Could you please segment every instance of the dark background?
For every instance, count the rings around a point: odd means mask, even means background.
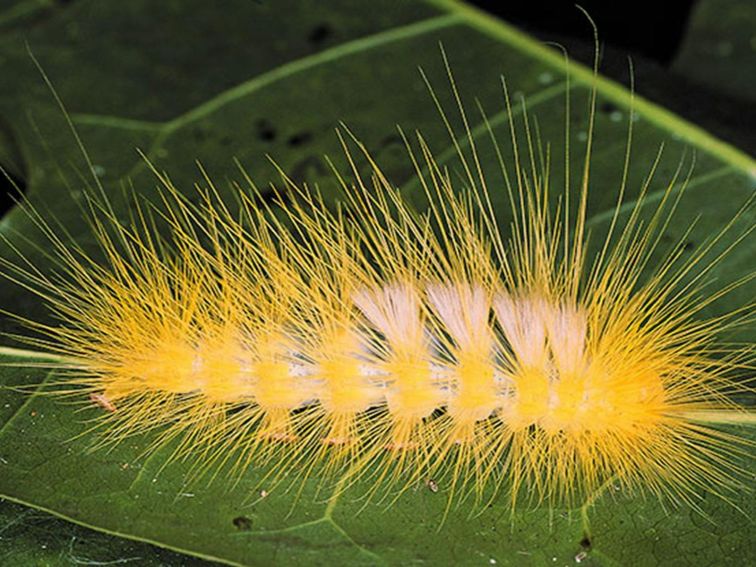
[[[565,45],[590,40],[591,30],[589,21],[577,5],[583,8],[595,22],[601,37],[602,43],[634,53],[663,66],[671,62],[682,39],[695,0],[660,0],[654,3],[632,2],[613,2],[605,0],[582,0],[578,2],[567,0],[535,0],[515,1],[473,0],[469,3],[512,23],[545,40],[557,41]]]
[[[584,13],[576,7],[578,3],[590,16],[597,26],[601,48],[600,73],[624,84],[629,85],[629,68],[628,57],[632,58],[636,89],[639,94],[663,106],[750,154],[756,154],[756,115],[752,102],[707,86],[672,70],[671,66],[681,47],[692,13],[698,4],[697,0],[665,0],[632,2],[599,0],[493,0],[467,0],[473,5],[511,23],[543,41],[558,43],[566,48],[570,56],[591,66],[593,59],[592,27]],[[756,52],[750,66],[742,71],[756,77]],[[722,5],[730,3],[723,0]]]

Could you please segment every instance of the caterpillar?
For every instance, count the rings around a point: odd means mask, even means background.
[[[704,286],[707,274],[751,229],[709,258],[751,203],[721,232],[683,260],[680,242],[653,266],[651,260],[686,188],[682,165],[649,215],[646,211],[647,178],[628,214],[622,217],[629,156],[626,152],[618,200],[602,247],[589,257],[586,218],[596,92],[592,96],[581,186],[554,191],[549,175],[550,157],[525,111],[519,128],[505,83],[503,93],[510,126],[511,156],[487,128],[501,168],[496,180],[483,173],[479,147],[452,77],[451,87],[465,134],[465,148],[457,142],[443,107],[434,97],[461,161],[458,172],[441,167],[421,133],[414,140],[401,132],[428,208],[419,212],[391,182],[363,144],[345,128],[339,134],[349,168],[333,171],[343,201],[333,207],[316,191],[285,176],[271,205],[253,184],[230,206],[209,179],[190,198],[153,166],[161,187],[158,202],[146,204],[134,197],[130,218],[120,220],[102,189],[86,197],[86,213],[101,257],[98,261],[60,236],[36,209],[26,208],[29,216],[48,239],[55,271],[44,274],[19,253],[1,259],[2,276],[39,294],[60,325],[24,321],[33,332],[25,341],[57,356],[58,394],[78,396],[103,409],[96,425],[103,445],[146,433],[153,435],[152,450],[174,443],[173,458],[190,459],[201,473],[231,462],[235,471],[264,466],[268,483],[317,475],[345,486],[367,479],[372,495],[382,489],[401,492],[424,478],[448,487],[452,498],[473,494],[477,500],[506,494],[514,508],[520,499],[552,505],[573,505],[611,480],[623,489],[696,506],[696,495],[704,490],[723,497],[742,486],[734,455],[748,451],[748,442],[715,426],[718,421],[750,419],[731,397],[753,389],[736,376],[750,365],[750,350],[716,347],[719,333],[748,321],[747,308],[706,320],[700,312],[736,285],[712,293]],[[505,193],[511,219],[504,227],[491,199],[493,192]]]

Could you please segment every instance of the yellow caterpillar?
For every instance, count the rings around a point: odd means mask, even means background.
[[[693,504],[692,495],[706,490],[725,496],[742,474],[731,458],[746,442],[715,427],[717,421],[753,421],[728,396],[751,389],[731,376],[748,365],[747,350],[716,350],[716,334],[743,319],[742,312],[702,321],[700,311],[731,288],[701,295],[703,278],[734,244],[711,260],[704,261],[730,227],[681,262],[682,248],[675,247],[655,266],[649,262],[682,194],[685,180],[672,178],[653,215],[644,215],[646,183],[628,215],[620,216],[626,174],[605,242],[595,257],[587,256],[586,214],[592,135],[589,129],[583,178],[579,188],[549,186],[549,154],[536,140],[526,113],[519,133],[507,94],[513,153],[508,156],[491,136],[501,164],[501,179],[489,179],[480,167],[478,145],[452,82],[467,137],[467,150],[456,145],[462,167],[456,173],[439,167],[422,136],[410,154],[429,205],[426,212],[416,212],[351,134],[341,139],[351,170],[337,173],[344,202],[329,208],[316,191],[287,182],[275,207],[262,206],[254,191],[239,194],[239,208],[226,205],[209,180],[195,205],[156,170],[163,188],[159,210],[136,204],[129,222],[121,222],[102,197],[88,197],[89,217],[104,263],[71,249],[33,209],[28,211],[49,238],[58,269],[52,277],[16,258],[2,259],[2,275],[37,292],[62,323],[58,326],[28,324],[45,338],[28,339],[60,357],[61,393],[87,396],[104,409],[98,426],[106,443],[154,430],[154,448],[179,438],[175,456],[193,460],[202,471],[230,461],[238,468],[265,466],[270,481],[316,473],[345,483],[369,478],[375,487],[401,490],[422,479],[436,479],[457,492],[506,493],[514,505],[525,491],[531,501],[570,505],[612,479],[621,487]],[[501,226],[489,196],[505,192],[512,212],[511,226]],[[367,176],[356,164],[357,157],[369,163]],[[525,135],[526,154],[517,152]]]

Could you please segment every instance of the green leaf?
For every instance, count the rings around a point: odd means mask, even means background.
[[[45,512],[6,501],[0,500],[0,563],[4,565],[22,565],[26,567],[48,567],[52,565],[112,565],[129,564],[151,567],[164,567],[168,565],[180,565],[190,567],[206,565],[205,561],[178,554],[147,544],[125,539],[118,539],[57,518]]]
[[[480,141],[484,170],[496,180],[496,164],[473,100],[479,99],[504,146],[508,137],[499,76],[505,74],[510,92],[527,97],[529,114],[537,116],[541,139],[552,144],[552,186],[560,189],[564,173],[565,95],[571,99],[570,182],[577,187],[588,122],[587,101],[594,83],[599,95],[590,202],[591,225],[598,243],[617,198],[630,114],[630,94],[623,88],[571,63],[568,83],[563,56],[505,25],[460,4],[448,2],[369,2],[357,9],[347,0],[308,10],[302,2],[240,2],[222,12],[198,1],[170,2],[81,0],[36,22],[33,28],[0,39],[0,72],[15,79],[0,85],[0,114],[10,133],[0,157],[19,155],[27,173],[29,201],[37,207],[50,209],[82,247],[92,247],[75,198],[87,183],[87,167],[64,119],[26,53],[24,37],[59,91],[100,178],[117,208],[122,183],[129,182],[140,194],[153,195],[157,181],[133,148],[138,147],[188,195],[202,176],[194,161],[198,158],[226,195],[242,177],[233,160],[237,157],[261,188],[279,179],[266,153],[297,180],[317,183],[328,198],[336,198],[334,179],[320,158],[325,152],[344,165],[334,130],[342,119],[373,153],[390,178],[420,205],[422,200],[395,124],[420,129],[444,164],[458,171],[450,140],[416,69],[422,65],[461,137],[460,125],[438,46],[442,41]],[[58,402],[41,390],[30,396],[17,388],[49,379],[36,357],[8,350],[2,356],[0,403],[0,496],[101,531],[232,564],[359,564],[566,565],[745,564],[756,561],[750,539],[753,499],[741,493],[731,505],[709,495],[700,504],[708,518],[687,508],[664,510],[652,499],[615,493],[610,484],[586,510],[518,511],[512,518],[503,498],[473,517],[466,506],[446,512],[446,495],[421,484],[392,504],[362,501],[360,486],[335,498],[313,478],[299,493],[274,490],[258,499],[260,472],[250,469],[236,485],[221,474],[214,482],[185,485],[188,463],[164,464],[170,446],[147,458],[140,456],[150,439],[135,439],[110,451],[89,451],[91,438],[79,436],[97,409]],[[664,190],[685,156],[696,155],[695,169],[666,242],[673,244],[698,217],[689,241],[697,245],[718,232],[753,193],[755,164],[750,158],[656,106],[636,98],[633,147],[627,199],[635,198],[663,141],[665,148],[649,190],[652,197]],[[721,286],[748,273],[756,258],[756,247],[745,242],[712,271]],[[15,285],[0,287],[0,306],[34,319],[48,320],[40,301]],[[38,238],[20,210],[13,210],[0,221],[0,230],[44,269],[44,258],[17,238],[17,231]],[[753,290],[744,287],[719,302],[713,309],[730,309],[747,303]],[[738,218],[732,237],[754,223],[752,210]],[[500,183],[491,187],[495,207],[505,209]],[[115,556],[129,558],[132,552],[113,542]],[[3,329],[14,330],[13,321],[3,319]]]

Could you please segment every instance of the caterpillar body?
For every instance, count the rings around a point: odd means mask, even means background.
[[[604,245],[593,258],[587,254],[586,208],[592,134],[589,130],[583,181],[577,192],[566,185],[558,196],[550,188],[547,154],[531,136],[531,123],[524,114],[527,155],[519,155],[516,121],[505,89],[513,152],[506,160],[492,135],[503,175],[495,180],[483,174],[477,144],[452,81],[467,136],[467,152],[457,145],[462,170],[453,172],[440,168],[422,136],[406,144],[429,206],[424,214],[416,211],[351,134],[341,138],[351,169],[336,173],[344,202],[330,207],[316,191],[286,179],[274,207],[261,204],[255,189],[240,193],[238,207],[228,206],[208,179],[194,204],[156,170],[162,188],[159,212],[136,201],[131,218],[122,223],[102,196],[88,197],[89,220],[104,260],[98,263],[63,241],[35,210],[27,211],[50,239],[56,274],[45,274],[18,258],[2,259],[3,275],[39,293],[62,324],[54,326],[26,322],[38,333],[28,341],[60,356],[61,393],[83,395],[103,409],[98,425],[104,444],[151,431],[155,448],[176,441],[175,458],[193,459],[201,471],[231,461],[237,469],[267,467],[266,481],[316,474],[348,484],[362,478],[399,491],[425,478],[443,482],[453,493],[508,494],[513,506],[524,493],[529,501],[572,504],[611,480],[623,488],[692,504],[701,490],[726,496],[742,474],[731,458],[746,442],[711,425],[718,412],[740,412],[730,394],[753,390],[731,376],[748,365],[749,351],[716,349],[716,334],[743,320],[741,312],[704,321],[699,314],[722,293],[702,294],[704,277],[720,258],[706,260],[724,231],[682,262],[680,246],[673,248],[658,265],[649,264],[686,184],[677,172],[651,215],[644,214],[646,184],[626,217],[620,214],[626,174]],[[494,192],[506,192],[513,220],[503,227],[489,197]],[[358,157],[370,164],[367,176],[356,164]]]

